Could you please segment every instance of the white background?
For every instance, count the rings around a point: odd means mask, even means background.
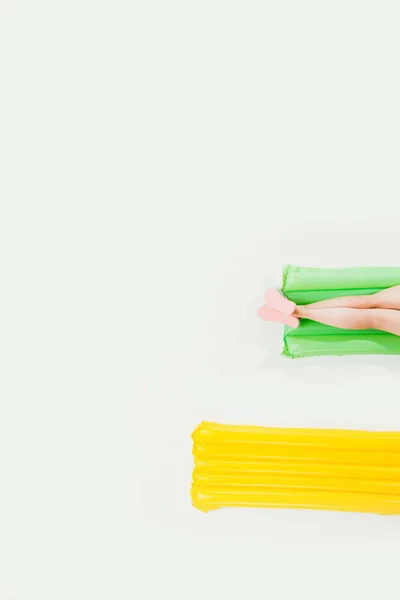
[[[400,365],[398,357],[350,357],[291,361],[281,357],[281,327],[258,320],[255,313],[267,285],[279,284],[282,263],[310,266],[400,265],[400,153],[399,8],[397,2],[342,1],[332,2],[204,1],[0,0],[0,264],[1,270],[0,375],[0,600],[179,598],[210,600],[270,597],[274,600],[397,597],[400,519],[357,514],[239,509],[201,513],[190,506],[191,432],[202,419],[227,423],[400,430]]]

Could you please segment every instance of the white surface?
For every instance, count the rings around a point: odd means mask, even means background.
[[[364,598],[398,594],[399,519],[353,514],[256,510],[221,510],[205,515],[191,508],[189,494],[192,464],[190,433],[199,421],[383,429],[400,429],[400,365],[398,357],[346,358],[292,362],[280,357],[281,329],[255,318],[265,285],[279,282],[283,262],[320,266],[399,264],[399,160],[400,116],[398,9],[397,2],[151,2],[73,0],[68,2],[0,1],[1,132],[0,151],[1,376],[0,381],[0,600],[187,598],[209,600],[270,597],[275,599]]]

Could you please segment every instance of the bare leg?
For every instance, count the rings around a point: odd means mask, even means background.
[[[374,294],[367,295],[338,297],[313,303],[308,305],[311,308],[316,309],[340,307],[357,308],[371,308],[400,309],[400,285],[398,285],[378,292]]]
[[[311,308],[312,304],[305,306],[298,306],[293,314],[299,318],[306,318],[324,324],[343,329],[352,329],[356,330],[369,329],[375,329],[385,331],[400,336],[400,310],[384,309],[359,309],[343,307],[331,308]]]

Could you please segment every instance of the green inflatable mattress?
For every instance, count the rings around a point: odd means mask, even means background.
[[[283,278],[282,293],[290,300],[299,305],[309,304],[318,301],[341,296],[372,294],[386,288],[400,284],[400,267],[370,267],[331,269],[307,268],[289,265],[283,269]],[[296,358],[319,355],[380,354],[400,354],[400,337],[385,332],[374,330],[345,330],[302,319],[297,330],[285,326],[284,335],[284,346],[282,354],[287,357]]]

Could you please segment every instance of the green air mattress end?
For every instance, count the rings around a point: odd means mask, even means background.
[[[290,300],[300,305],[340,296],[373,294],[383,289],[400,284],[400,267],[370,267],[331,269],[305,268],[289,265],[283,268],[283,276],[282,293]],[[282,355],[292,358],[322,355],[376,354],[400,354],[400,337],[389,333],[373,330],[366,330],[360,331],[339,329],[304,319],[296,330],[285,326]]]

